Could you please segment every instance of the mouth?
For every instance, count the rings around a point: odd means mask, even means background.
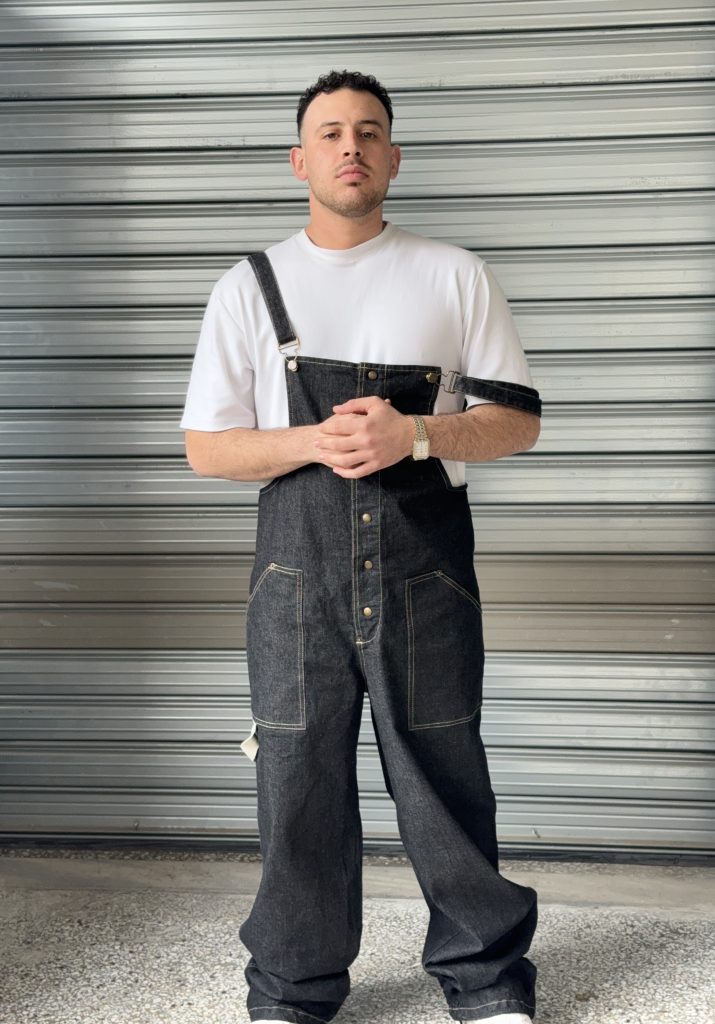
[[[356,166],[352,166],[345,169],[339,173],[338,177],[343,180],[354,181],[358,181],[367,177],[367,173],[361,168]]]

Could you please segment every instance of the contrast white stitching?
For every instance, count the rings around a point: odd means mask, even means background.
[[[522,1000],[511,997],[504,997],[504,998],[481,1004],[477,1007],[473,1006],[449,1006],[449,1010],[480,1010],[485,1007],[495,1005],[501,1003],[516,1003],[532,1010],[535,1008],[535,1004],[522,1001]],[[478,1018],[475,1023],[478,1024]]]
[[[463,587],[446,574],[438,570],[438,574],[444,581],[444,582],[449,584],[475,604],[475,605],[481,612],[481,605],[479,601]]]
[[[442,370],[441,366],[430,365],[426,364],[385,364],[374,362],[365,362],[357,363],[347,360],[332,360],[319,357],[312,357],[304,355],[301,362],[308,362],[320,365],[330,365],[343,366],[353,369],[357,366],[362,370],[368,368],[377,368],[385,370],[412,371],[425,371],[441,374]],[[439,383],[435,383],[435,390],[439,388]]]

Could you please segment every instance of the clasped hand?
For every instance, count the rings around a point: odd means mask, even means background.
[[[388,399],[372,396],[353,399],[333,407],[334,413],[319,425],[319,437],[313,442],[316,449],[316,460],[332,468],[335,473],[345,478],[359,478],[398,462],[412,451],[414,428],[410,417],[395,410]]]

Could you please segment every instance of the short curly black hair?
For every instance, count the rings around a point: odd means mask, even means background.
[[[386,90],[373,75],[365,75],[359,72],[351,72],[346,69],[342,71],[333,70],[322,76],[302,94],[299,100],[297,111],[297,125],[299,138],[306,109],[315,97],[321,93],[331,93],[340,89],[344,88],[371,93],[379,99],[387,112],[390,129],[392,128],[393,118],[392,103]]]

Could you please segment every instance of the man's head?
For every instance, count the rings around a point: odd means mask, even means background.
[[[391,180],[397,175],[400,161],[400,148],[391,143],[392,108],[388,94],[374,77],[346,71],[334,71],[322,77],[300,97],[297,115],[300,144],[291,150],[291,163],[296,177],[309,183],[312,214],[328,211],[343,217],[356,218],[365,217],[382,205]]]

